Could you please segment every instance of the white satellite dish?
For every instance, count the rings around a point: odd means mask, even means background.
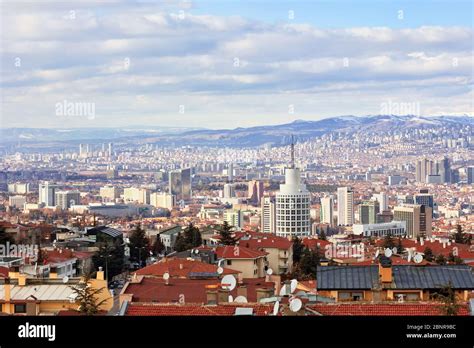
[[[228,296],[228,301],[229,303],[234,302],[233,296],[231,295]]]
[[[222,288],[228,290],[232,291],[236,286],[236,282],[237,284],[235,277],[232,275],[227,275],[222,278],[221,283]]]
[[[197,248],[194,252],[195,254],[199,254],[199,250]]]
[[[273,315],[276,316],[278,314],[279,310],[279,301],[276,301],[273,308]]]
[[[414,262],[418,264],[422,262],[423,260],[423,256],[420,254],[416,254],[414,257]]]
[[[392,256],[392,250],[388,248],[386,248],[384,252],[384,255],[389,258]]]
[[[273,274],[273,270],[270,268],[269,267],[267,271],[266,272],[268,276],[269,274],[269,276]]]
[[[290,289],[292,294],[296,289],[298,282],[296,279],[292,279],[290,285]]]
[[[398,252],[398,251],[397,247],[393,247],[392,250],[392,254],[397,254]]]
[[[220,274],[221,274],[225,271],[224,270],[222,267],[218,267],[217,269],[217,273]]]
[[[244,296],[238,296],[236,297],[234,302],[239,303],[248,303],[247,298]]]
[[[285,296],[286,294],[286,285],[283,285],[280,290],[279,295],[280,296]]]
[[[298,298],[296,298],[292,300],[289,305],[291,311],[294,312],[298,312],[302,307],[302,301]]]
[[[167,272],[166,271],[163,275],[163,279],[166,280],[168,280],[170,278],[170,274]]]
[[[62,278],[62,282],[66,284],[69,280],[69,278],[70,277],[66,276]]]
[[[375,254],[375,259],[378,258],[378,257],[380,253],[380,252],[378,249]]]

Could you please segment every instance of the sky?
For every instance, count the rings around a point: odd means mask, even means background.
[[[473,3],[469,0],[421,1],[277,0],[178,1],[170,0],[34,1],[2,0],[1,5],[1,102],[0,127],[39,127],[43,128],[155,126],[228,128],[287,123],[298,119],[313,120],[334,116],[413,113],[424,116],[443,115],[474,115],[473,75]]]

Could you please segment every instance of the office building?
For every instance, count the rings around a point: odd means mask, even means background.
[[[51,184],[48,182],[44,182],[46,183],[40,183],[39,186],[39,199],[38,203],[43,204],[48,207],[54,207],[55,205],[55,193],[58,187],[57,185]]]
[[[233,184],[224,184],[223,195],[224,198],[231,198],[235,197],[235,188]]]
[[[338,225],[344,225],[346,226],[354,224],[354,194],[351,188],[347,187],[341,187],[337,189],[337,200],[338,210],[337,214],[338,220]]]
[[[374,194],[373,197],[379,204],[380,212],[388,210],[389,206],[388,205],[388,197],[386,193],[384,192],[380,192],[382,193]]]
[[[424,205],[430,207],[433,213],[434,207],[434,200],[433,195],[428,193],[427,190],[421,190],[420,193],[414,195],[414,200],[415,204]]]
[[[353,234],[357,235],[361,235],[364,237],[384,237],[388,235],[395,237],[402,237],[406,235],[406,221],[394,221],[386,223],[364,224],[353,224]]]
[[[441,183],[450,183],[451,181],[451,170],[450,161],[448,157],[444,157],[441,161],[437,161],[436,166],[437,171],[433,174],[439,174]]]
[[[260,201],[264,194],[264,185],[263,181],[251,180],[248,185],[248,196],[250,201],[256,204],[260,204]]]
[[[165,208],[171,210],[176,204],[175,196],[168,193],[161,193],[155,192],[150,195],[150,204],[155,207],[160,208]]]
[[[431,237],[432,225],[432,211],[430,207],[422,205],[416,204],[408,204],[401,206],[396,206],[394,209],[394,221],[406,221],[407,236],[410,238],[415,239],[420,236]]]
[[[432,174],[436,174],[436,167],[434,162],[425,158],[416,162],[416,181],[420,183],[426,183],[427,179],[427,176]]]
[[[172,171],[169,174],[169,193],[176,196],[177,201],[188,201],[191,199],[192,193],[191,168],[183,169],[182,170]]]
[[[328,225],[333,226],[334,222],[333,218],[334,216],[334,201],[332,196],[326,196],[322,198],[321,197],[320,218],[320,222],[330,224]]]
[[[399,175],[392,175],[388,176],[388,185],[391,186],[399,185],[403,181],[403,177]]]
[[[360,224],[375,224],[377,221],[377,215],[380,211],[380,205],[378,201],[366,201],[359,205],[359,220]]]
[[[55,205],[60,208],[60,209],[65,210],[75,205],[80,205],[80,192],[76,190],[72,191],[56,191],[55,194]]]
[[[14,196],[10,196],[9,199],[9,205],[10,207],[14,207],[18,209],[23,209],[26,202],[26,197],[21,195],[16,195]]]
[[[474,166],[472,166],[467,168],[467,184],[474,184]]]
[[[261,209],[261,232],[266,233],[270,233],[274,234],[276,231],[276,205],[272,197],[266,196],[262,198]]]
[[[240,230],[243,226],[242,221],[242,214],[241,210],[225,210],[223,216],[224,214],[224,221],[228,223],[229,225],[234,227],[236,230]]]

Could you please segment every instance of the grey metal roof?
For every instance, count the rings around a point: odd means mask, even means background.
[[[91,234],[96,234],[99,232],[105,233],[106,234],[114,238],[116,238],[122,236],[122,232],[116,229],[106,226],[100,226],[91,229],[86,233]]]
[[[373,288],[375,284],[377,284],[379,278],[378,271],[378,266],[323,266],[317,268],[317,289],[369,289]]]
[[[37,300],[46,301],[57,301],[74,300],[77,296],[73,289],[72,290],[68,284],[56,284],[52,285],[28,285],[24,286],[12,285],[11,288],[11,300],[24,300],[31,299],[30,296],[34,296]],[[0,286],[0,300],[5,300],[4,286]]]
[[[397,265],[392,267],[393,277],[393,282],[390,288],[403,289],[436,289],[446,285],[451,282],[454,289],[474,289],[474,276],[469,266],[465,265],[425,266]],[[374,265],[372,266],[336,266],[318,267],[317,276],[317,289],[370,289],[379,283],[378,266]]]

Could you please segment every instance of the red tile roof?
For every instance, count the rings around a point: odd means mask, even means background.
[[[0,267],[0,277],[6,277],[4,278],[8,277],[9,271],[10,270],[6,267]]]
[[[443,315],[440,304],[436,303],[401,303],[379,304],[372,304],[368,303],[358,304],[334,303],[336,304],[324,304],[308,305],[309,308],[327,316],[434,316]],[[467,305],[460,307],[458,314],[464,316],[470,315]]]
[[[219,258],[232,259],[254,259],[266,256],[268,253],[263,251],[255,250],[241,246],[237,245],[235,246],[220,246],[216,247],[216,254]]]
[[[179,259],[163,259],[162,261],[145,267],[136,271],[137,275],[141,275],[158,277],[162,277],[164,273],[169,273],[171,277],[182,278],[189,278],[189,273],[217,273],[218,266],[195,260]],[[223,274],[237,274],[242,272],[226,268],[225,267]]]
[[[324,249],[326,245],[330,245],[331,243],[330,241],[324,240],[308,237],[310,238],[304,238],[302,241],[303,245],[309,248],[309,249],[313,249],[317,247],[319,244],[319,248]]]
[[[231,304],[209,305],[192,305],[186,304],[182,305],[176,304],[154,304],[132,303],[127,307],[126,315],[131,316],[234,316],[236,308],[253,308],[254,315],[261,316],[269,315],[272,311],[272,306],[260,304]]]
[[[240,233],[240,236],[237,234],[240,238],[239,245],[244,247],[253,249],[266,248],[274,248],[287,250],[291,248],[293,243],[286,238],[264,233]]]
[[[124,294],[133,294],[133,302],[149,302],[176,303],[184,296],[185,303],[197,303],[201,304],[207,302],[206,290],[206,286],[216,286],[216,289],[220,286],[220,281],[216,279],[193,279],[171,278],[168,286],[162,278],[148,278],[144,277],[140,283],[130,283],[124,290]],[[265,282],[264,278],[256,279],[244,279],[243,282],[247,289],[247,298],[249,302],[256,302],[256,288],[274,288],[274,282]],[[237,295],[237,287],[229,293],[235,298]]]

